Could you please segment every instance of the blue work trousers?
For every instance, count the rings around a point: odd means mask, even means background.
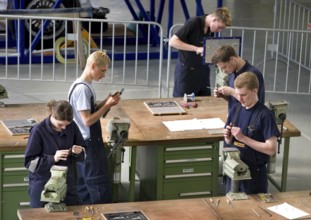
[[[267,193],[268,189],[268,182],[267,169],[266,164],[256,167],[250,167],[250,170],[252,179],[248,180],[243,180],[239,181],[239,190],[240,192],[244,192],[247,194]],[[231,180],[230,178],[226,176],[226,181],[225,179],[226,185],[226,192],[229,192],[231,189]]]
[[[197,96],[210,96],[211,94],[210,83],[210,69],[208,65],[207,64],[203,65],[204,64],[197,66],[189,67],[185,65],[185,64],[178,60],[177,60],[175,69],[174,80],[174,86],[173,97],[183,97],[185,93],[188,94],[194,93],[196,97]]]
[[[77,174],[78,178],[77,183],[78,194],[80,198],[82,204],[100,204],[111,203],[112,199],[110,183],[109,179],[107,158],[106,153],[104,147],[103,140],[100,138],[95,140],[89,139],[85,141],[87,146],[86,151],[87,156],[84,162],[77,163]]]

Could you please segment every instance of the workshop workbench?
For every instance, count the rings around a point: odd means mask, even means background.
[[[92,205],[92,207],[95,213],[93,215],[87,211],[86,207],[90,208],[91,206],[68,206],[66,212],[48,213],[44,208],[28,209],[19,209],[17,213],[20,220],[31,220],[35,219],[46,220],[63,219],[61,220],[81,219],[84,217],[90,217],[85,219],[99,220],[104,219],[101,213],[123,212],[128,211],[141,210],[151,220],[169,220],[173,219],[184,220],[192,219],[203,220],[220,220],[231,220],[235,219],[242,220],[265,219],[277,220],[286,219],[286,218],[267,209],[269,207],[281,204],[285,202],[309,214],[311,213],[311,197],[308,191],[298,191],[296,192],[285,192],[272,194],[274,198],[278,202],[270,203],[266,203],[260,199],[258,195],[249,195],[248,200],[233,201],[231,202],[232,206],[227,202],[227,197],[212,197],[213,203],[211,202],[210,198],[196,198],[190,199],[168,200],[142,202],[120,203],[104,204]],[[218,198],[219,200],[219,206],[214,205]],[[303,219],[311,219],[310,215]],[[73,215],[75,211],[76,216]],[[265,210],[264,212],[261,208]]]
[[[218,195],[218,177],[219,141],[223,140],[223,134],[209,134],[207,130],[203,130],[171,132],[165,127],[162,121],[182,120],[191,119],[220,118],[225,122],[227,111],[227,104],[224,100],[213,97],[198,97],[196,101],[199,107],[195,108],[185,109],[188,114],[179,115],[153,116],[149,110],[143,104],[144,101],[163,101],[172,100],[181,101],[181,99],[139,99],[121,100],[119,104],[113,107],[106,117],[101,120],[103,128],[103,138],[107,141],[107,132],[105,128],[108,121],[114,117],[124,117],[129,118],[131,122],[128,139],[124,146],[131,146],[129,180],[130,184],[129,189],[129,201],[134,201],[135,195],[135,174],[137,170],[141,172],[141,176],[143,180],[143,185],[148,186],[148,181],[152,180],[152,188],[145,188],[148,192],[155,190],[155,194],[150,196],[147,191],[147,199],[176,199],[180,198],[173,195],[168,196],[162,193],[166,184],[170,184],[164,178],[164,172],[179,172],[176,168],[164,165],[165,157],[171,157],[178,160],[185,155],[202,155],[200,151],[207,155],[209,170],[201,171],[210,174],[207,177],[195,176],[188,182],[179,183],[175,182],[176,185],[168,185],[174,190],[182,184],[187,186],[191,185],[193,179],[199,193],[202,186],[201,180],[208,180],[208,193],[212,196]],[[18,196],[13,198],[9,193],[17,192],[15,187],[24,187],[23,192],[27,194],[27,174],[26,170],[23,166],[23,154],[27,141],[27,135],[15,136],[11,136],[2,124],[0,124],[0,150],[1,158],[0,164],[1,170],[0,189],[0,198],[2,202],[7,198],[10,200],[11,204],[2,203],[1,210],[7,207],[16,208],[17,205],[15,200],[20,201]],[[35,118],[39,121],[43,120],[47,115],[46,104],[15,104],[13,105],[8,105],[4,108],[0,108],[0,120],[6,120]],[[284,142],[282,175],[280,191],[285,191],[286,187],[290,138],[300,136],[300,131],[292,124],[287,119],[284,125],[287,129],[283,133]],[[196,156],[186,158],[186,166],[191,166],[181,170],[190,173],[197,168],[202,169],[206,169],[206,164],[202,163],[197,166],[189,161],[196,160]],[[3,175],[9,172],[4,172],[6,161],[10,159],[13,163],[9,163],[9,171],[11,176],[20,176],[17,183],[11,179],[3,179]],[[151,156],[154,151],[156,151],[154,158],[145,164],[136,164],[136,161],[140,162],[145,154]],[[187,152],[183,152],[178,150],[190,149],[193,144],[197,150]],[[144,182],[144,176],[150,167],[152,177],[147,175]],[[10,192],[4,193],[5,189],[4,186],[9,186]],[[22,207],[20,202],[17,207]],[[140,168],[145,166],[145,170]],[[143,149],[141,153],[139,149]],[[174,152],[177,148],[178,152]],[[17,168],[12,170],[13,167]]]
[[[173,146],[192,145],[209,143],[213,143],[213,160],[217,160],[217,163],[213,163],[213,173],[218,172],[219,141],[223,141],[223,134],[210,134],[205,130],[171,132],[164,126],[163,121],[182,120],[197,118],[197,119],[212,118],[221,118],[225,123],[227,114],[227,102],[222,99],[211,97],[199,97],[195,99],[199,107],[195,108],[186,109],[187,114],[179,115],[153,116],[143,104],[144,101],[163,101],[172,100],[181,101],[181,99],[172,98],[168,99],[141,99],[123,100],[109,112],[107,118],[118,117],[128,117],[131,121],[131,125],[129,133],[129,138],[125,145],[132,147],[130,181],[129,200],[134,202],[135,190],[135,179],[137,155],[141,156],[137,161],[145,161],[137,168],[141,171],[140,178],[146,177],[146,184],[141,182],[142,187],[149,187],[150,183],[156,182],[156,195],[149,195],[144,199],[164,199],[163,195],[159,195],[159,190],[163,190],[163,180],[159,179],[164,175],[163,166],[165,154],[161,156],[161,151],[165,151],[164,146]],[[283,126],[287,128],[283,132],[283,159],[281,179],[280,184],[273,178],[273,175],[269,175],[269,179],[274,186],[281,192],[286,191],[289,151],[291,137],[297,137],[301,135],[300,131],[286,119]],[[217,195],[217,178],[214,174],[212,186],[212,195]],[[136,146],[157,146],[156,151],[154,147],[146,148]],[[104,127],[108,119],[104,119],[102,122]],[[151,191],[155,189],[154,188],[145,189]],[[103,130],[105,137],[107,135],[105,130]],[[156,164],[152,163],[156,160]]]

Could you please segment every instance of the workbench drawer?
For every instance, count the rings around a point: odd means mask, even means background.
[[[17,164],[21,164],[19,163],[23,164],[24,162],[24,158],[25,158],[24,154],[19,153],[17,154],[9,153],[11,154],[7,153],[3,153],[5,154],[2,154],[2,158],[3,162],[4,165],[10,163]]]
[[[210,161],[204,162],[199,162],[185,163],[181,163],[165,164],[164,167],[164,176],[171,175],[183,175],[192,174],[207,173],[211,173],[213,169],[212,170],[213,166],[211,159]]]
[[[22,154],[3,154],[2,157],[2,169],[3,175],[9,174],[12,173],[17,173],[23,171],[23,172],[27,171],[27,170],[24,165],[24,155]]]
[[[2,214],[1,219],[13,220],[17,220],[18,219],[17,214],[17,209],[24,208],[29,208],[30,206],[30,200],[28,192],[28,187],[15,187],[10,190],[6,191],[3,192],[2,211],[1,216]]]
[[[208,176],[204,177],[197,177],[181,179],[174,179],[164,180],[163,193],[163,199],[172,199],[187,198],[204,197],[209,196],[212,194],[211,189],[212,181],[212,177]]]
[[[4,189],[8,187],[17,186],[28,186],[29,180],[29,178],[27,174],[23,174],[25,175],[9,175],[3,176],[3,187]]]
[[[19,162],[3,163],[3,169],[10,168],[23,168],[21,169],[26,170],[25,165],[24,167],[24,162],[22,161]]]
[[[28,170],[24,167],[7,167],[2,170],[2,176],[3,178],[13,176],[21,176],[23,177],[28,176]]]
[[[190,145],[192,146],[187,145],[185,146],[178,147],[174,147],[168,146],[164,147],[164,159],[167,160],[187,159],[207,157],[212,157],[213,155],[213,146],[211,145]]]

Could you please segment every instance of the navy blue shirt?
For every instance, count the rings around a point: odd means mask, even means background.
[[[245,60],[246,63],[245,64],[238,72],[235,72],[231,74],[230,73],[228,78],[229,82],[229,86],[233,88],[234,88],[234,80],[242,73],[246,72],[250,72],[254,73],[257,77],[259,82],[258,97],[259,101],[264,104],[265,102],[265,90],[264,79],[262,73],[255,67],[248,63],[249,62]],[[235,104],[239,102],[235,97],[229,95],[228,104],[229,111]]]
[[[65,130],[60,132],[53,130],[50,120],[50,116],[36,125],[31,129],[29,139],[26,147],[24,164],[27,169],[33,159],[39,158],[37,165],[34,172],[29,172],[29,185],[30,189],[29,191],[31,199],[31,203],[35,204],[39,204],[40,200],[40,194],[43,189],[45,184],[47,183],[51,176],[50,170],[53,165],[68,166],[67,177],[67,196],[74,188],[74,170],[75,161],[84,161],[84,153],[82,152],[77,155],[73,154],[68,157],[66,161],[62,160],[56,163],[54,159],[54,156],[57,150],[63,150],[72,148],[73,145],[85,146],[84,140],[79,129],[74,121],[67,125]],[[32,207],[37,207],[37,205],[33,205]]]
[[[272,113],[265,105],[258,101],[254,107],[247,109],[238,103],[232,108],[229,114],[227,119],[226,126],[232,123],[237,127],[241,127],[243,134],[255,140],[260,142],[264,142],[268,139],[274,136],[279,137],[280,133]],[[263,165],[267,163],[269,156],[263,153],[257,151],[250,147],[246,145],[245,147],[237,147],[240,151],[240,156],[241,160],[245,162],[249,167],[255,167]],[[234,137],[232,143],[235,141]]]
[[[255,140],[260,142],[264,142],[268,139],[274,136],[279,138],[280,133],[276,124],[274,117],[269,109],[262,103],[258,101],[255,106],[249,109],[242,107],[240,103],[236,103],[231,110],[227,119],[226,125],[232,123],[236,126],[242,129],[243,134]],[[268,182],[267,169],[266,165],[269,159],[269,155],[259,152],[248,146],[238,141],[233,138],[232,142],[227,146],[237,148],[240,152],[240,157],[243,162],[247,164],[250,170],[251,175],[251,179],[239,181],[239,190],[248,194],[267,193],[268,189]],[[226,192],[229,192],[231,188],[231,179],[227,178],[226,181]]]

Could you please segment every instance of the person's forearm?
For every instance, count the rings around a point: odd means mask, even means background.
[[[276,138],[274,141],[274,138],[270,138],[272,139],[265,142],[263,142],[257,141],[247,136],[242,136],[244,137],[239,140],[248,146],[254,149],[255,150],[260,152],[271,156],[275,155],[276,151]]]
[[[232,88],[231,95],[232,96],[238,100],[238,97],[235,91],[236,90]]]
[[[97,110],[101,108],[107,101],[108,97],[102,101],[101,102],[97,104],[96,108]]]
[[[82,113],[81,117],[82,117],[83,122],[85,126],[89,127],[96,123],[107,111],[109,111],[108,105],[104,105],[100,108],[97,108],[97,110],[91,114],[90,113],[84,114]]]
[[[179,50],[189,51],[197,53],[199,49],[200,48],[194,45],[189,44],[182,42],[178,42],[180,43],[176,43],[174,47],[175,48]]]
[[[176,43],[174,47],[175,48],[181,50],[188,51],[197,52],[199,48],[200,47],[198,47],[194,45],[189,44],[182,42],[178,42],[180,43]]]
[[[170,39],[169,44],[170,46],[175,48],[179,50],[182,50],[195,52],[197,53],[200,47],[198,47],[194,45],[186,43],[180,40],[178,37],[174,36]]]

